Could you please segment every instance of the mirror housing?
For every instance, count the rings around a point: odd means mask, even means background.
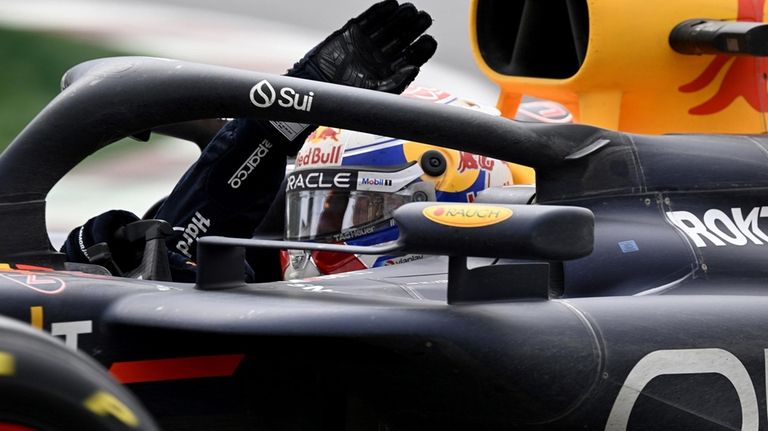
[[[590,210],[580,207],[558,206],[481,204],[420,202],[404,205],[395,211],[394,218],[400,229],[399,243],[405,253],[433,254],[455,256],[492,257],[527,260],[570,260],[586,256],[592,252],[594,240],[594,216]]]
[[[532,298],[545,299],[549,298],[551,276],[550,265],[561,261],[584,257],[592,252],[594,240],[594,214],[586,208],[563,206],[417,202],[404,205],[394,212],[394,219],[400,230],[400,237],[394,242],[376,246],[352,246],[336,244],[216,237],[203,237],[198,240],[198,269],[197,288],[208,290],[225,289],[244,285],[243,275],[245,248],[297,249],[360,254],[428,254],[449,256],[447,300],[451,304]],[[496,264],[469,269],[467,265],[467,256],[516,259],[523,262]]]

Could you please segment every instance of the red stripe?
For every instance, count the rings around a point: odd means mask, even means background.
[[[109,370],[112,375],[121,383],[134,383],[215,377],[223,377],[233,375],[245,355],[241,354],[232,355],[205,356],[152,360],[121,362],[113,363]]]
[[[44,271],[49,271],[47,272],[53,271],[53,269],[48,267],[44,267],[31,265],[21,264],[14,264],[15,268],[19,270],[23,270]]]

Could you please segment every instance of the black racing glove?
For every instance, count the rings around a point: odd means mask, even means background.
[[[139,220],[137,216],[127,211],[119,210],[111,210],[90,219],[83,225],[71,231],[60,251],[65,254],[68,262],[87,263],[102,265],[115,275],[120,275],[124,272],[132,269],[139,265],[143,250],[143,244],[132,244],[115,236],[115,233],[120,227]]]
[[[430,35],[422,35],[432,23],[431,17],[425,11],[419,11],[410,3],[398,4],[397,0],[385,0],[373,6],[332,34],[309,52],[287,72],[288,76],[297,77],[399,94],[412,82],[419,72],[420,68],[434,53],[438,44]]]
[[[195,259],[197,238],[204,235],[218,235],[236,237],[249,237],[263,220],[274,200],[279,201],[280,185],[285,173],[286,155],[295,154],[315,126],[241,118],[226,125],[206,148],[198,161],[184,176],[154,217],[175,225],[175,234],[165,242],[170,250],[191,259]],[[320,43],[286,73],[290,76],[396,93],[402,92],[418,73],[420,68],[435,52],[436,43],[432,37],[421,34],[431,25],[431,17],[408,3],[401,5],[395,0],[387,0],[373,6]],[[258,280],[272,279],[280,273],[279,260],[273,251],[250,260]],[[174,272],[174,279],[181,279],[179,272]],[[284,208],[272,212],[283,215]]]

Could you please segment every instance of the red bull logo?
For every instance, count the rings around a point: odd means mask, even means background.
[[[297,156],[295,164],[296,168],[309,165],[311,166],[324,165],[338,165],[341,159],[342,147],[340,146],[333,146],[330,152],[324,151],[324,148],[319,147],[309,148],[305,153],[304,151]]]
[[[338,136],[341,130],[327,127],[323,127],[321,126],[311,133],[306,140],[306,142],[313,143],[317,143],[326,140],[332,140],[338,143]]]
[[[512,183],[512,175],[508,163],[495,159],[475,154],[442,148],[440,150],[445,157],[448,165],[446,172],[435,184],[437,191],[453,193],[459,192],[466,193],[469,201],[475,198],[468,195],[485,187],[507,185]],[[423,144],[406,141],[403,145],[403,152],[407,161],[419,161],[426,150],[438,148]],[[477,181],[483,175],[484,181]],[[426,180],[435,181],[427,176]]]
[[[451,94],[439,89],[417,86],[410,86],[401,94],[404,96],[409,98],[427,101],[437,103],[446,103],[454,98]]]
[[[719,89],[712,97],[703,103],[690,109],[689,113],[693,115],[707,115],[721,112],[739,97],[743,97],[753,109],[759,112],[768,112],[768,106],[764,103],[768,98],[768,92],[765,85],[768,80],[768,59],[761,57],[717,55],[702,73],[692,81],[678,88],[682,93],[692,93],[704,90],[713,83],[720,74],[722,69],[728,67]],[[738,13],[737,20],[742,21],[762,22],[764,18],[764,11],[765,0],[738,0]]]
[[[480,156],[461,151],[460,150],[458,171],[462,173],[470,169],[476,170],[481,169],[489,171],[493,169],[495,160],[484,156]]]
[[[515,116],[515,120],[522,121],[530,121],[548,123],[573,123],[573,115],[564,107],[556,102],[548,101],[534,101],[532,102],[525,102],[521,103]]]
[[[333,166],[340,165],[344,146],[339,140],[340,129],[336,129],[327,127],[319,127],[307,138],[306,143],[299,152],[296,157],[295,166],[297,168],[309,166]]]

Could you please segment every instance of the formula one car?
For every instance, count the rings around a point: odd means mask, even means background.
[[[23,403],[0,403],[0,429],[71,429],[82,420],[92,429],[154,429],[150,415],[165,429],[193,430],[290,429],[733,429],[754,430],[766,425],[768,350],[765,248],[767,208],[761,199],[768,186],[768,137],[753,135],[643,135],[618,132],[584,124],[529,124],[375,92],[246,71],[162,59],[127,57],[92,61],[73,68],[64,78],[66,88],[19,136],[0,158],[0,262],[1,314],[47,330],[98,361],[135,394],[150,414],[98,371],[75,374],[91,361],[68,352],[66,359],[34,363],[41,376],[51,363],[64,363],[61,373],[90,383],[47,417],[39,417]],[[169,123],[191,135],[206,136],[203,119],[246,116],[325,125],[395,136],[516,162],[536,168],[535,205],[531,189],[493,189],[470,204],[410,203],[394,213],[402,235],[393,245],[370,247],[209,237],[199,240],[197,284],[159,281],[158,225],[148,221],[137,233],[146,243],[140,279],[116,278],[99,267],[68,263],[50,247],[45,224],[45,197],[56,182],[86,156],[124,136],[143,135]],[[410,264],[288,282],[245,284],[242,279],[245,248],[264,247],[363,253],[421,253],[446,256],[440,266]],[[0,345],[0,388],[6,400],[62,401],[56,386],[13,378],[26,362],[4,330]],[[311,108],[295,109],[295,98],[311,98]],[[62,347],[51,343],[37,352],[60,352]]]

